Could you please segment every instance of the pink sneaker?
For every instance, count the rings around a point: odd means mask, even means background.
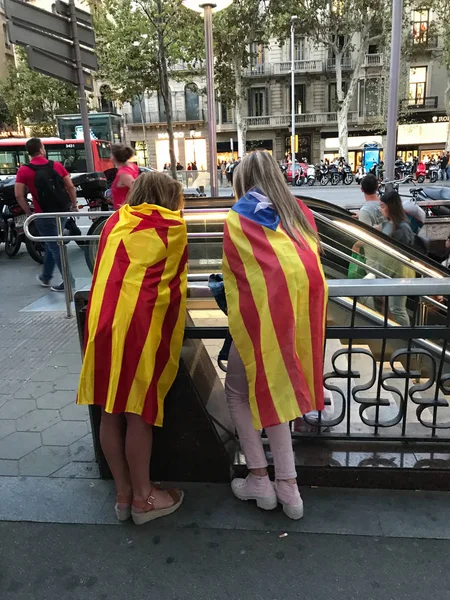
[[[240,478],[236,478],[232,481],[231,486],[233,494],[239,499],[244,501],[251,500],[255,500],[258,507],[264,510],[272,510],[276,508],[277,504],[277,498],[273,483],[270,480],[268,476],[260,477],[254,475],[251,473],[244,479]]]
[[[290,518],[295,520],[302,519],[304,512],[303,503],[297,484],[290,483],[286,481],[277,480],[275,484],[275,488],[278,500],[283,506],[284,513]]]

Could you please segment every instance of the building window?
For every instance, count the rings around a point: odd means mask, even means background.
[[[184,90],[184,102],[186,109],[186,121],[198,121],[200,118],[200,102],[199,98],[198,87],[193,83],[188,83]]]
[[[268,114],[267,92],[266,88],[251,88],[249,96],[249,116],[264,116]]]
[[[115,112],[114,104],[110,97],[111,91],[110,87],[106,85],[102,85],[100,89],[100,111],[103,112],[111,113]]]
[[[11,47],[11,41],[10,41],[8,29],[6,24],[4,22],[3,26],[3,30],[4,44],[6,49],[10,49]]]
[[[410,67],[409,84],[409,105],[415,105],[419,106],[424,105],[426,94],[427,67]]]
[[[226,104],[222,102],[221,104],[220,102],[221,119],[221,123],[223,124],[228,123],[233,123],[233,117],[232,108]]]
[[[147,121],[145,111],[145,99],[141,98],[135,98],[132,103],[132,123],[141,123]]]
[[[428,44],[429,20],[430,15],[429,10],[418,10],[413,12],[413,17],[412,28],[413,40],[414,44]]]
[[[301,61],[305,60],[305,39],[304,37],[300,37],[295,39],[294,46],[294,60],[297,61]]]
[[[166,113],[164,102],[162,94],[158,91],[158,106],[159,118],[159,122],[163,122],[161,123],[167,122],[167,118]],[[170,89],[169,91],[169,99],[170,103],[172,101]],[[174,120],[176,120],[175,117]]]
[[[263,44],[259,43],[252,43],[250,47],[250,55],[251,53],[250,62],[250,66],[253,67],[264,64],[264,48]]]
[[[306,84],[296,84],[294,87],[294,92],[295,96],[294,100],[295,114],[301,114],[305,112]],[[289,97],[289,110],[292,111],[292,107],[291,103],[292,99],[291,93],[291,89],[290,85],[288,89]]]

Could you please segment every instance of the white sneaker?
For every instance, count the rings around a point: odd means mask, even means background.
[[[273,485],[268,476],[262,477],[258,477],[250,473],[245,479],[241,478],[236,478],[232,481],[231,486],[232,492],[238,499],[246,501],[251,500],[255,500],[258,507],[264,510],[272,510],[276,508],[277,504],[277,496]]]
[[[286,481],[281,481],[277,480],[275,483],[275,488],[278,501],[282,504],[284,513],[291,519],[296,520],[303,518],[304,514],[303,502],[298,488],[297,483],[293,484]]]
[[[325,400],[329,400],[331,404],[325,404],[324,410],[320,412],[322,412],[322,421],[326,421],[331,419],[334,414],[334,410],[335,406],[332,392],[329,390],[325,390]],[[315,410],[305,414],[307,418],[309,423],[316,424],[319,422],[319,411]]]

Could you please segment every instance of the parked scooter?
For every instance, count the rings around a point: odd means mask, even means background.
[[[431,160],[428,164],[428,176],[430,183],[435,183],[438,181],[439,173],[439,165],[437,161],[433,160]]]
[[[327,165],[323,163],[320,163],[315,165],[315,176],[317,181],[319,182],[321,186],[325,186],[328,185],[329,181],[329,169]]]
[[[355,182],[359,185],[361,184],[362,180],[366,174],[365,168],[361,165],[360,165],[357,170],[356,174],[355,175]]]
[[[426,177],[426,167],[422,160],[421,162],[420,161],[417,165],[416,174],[415,172],[416,177],[416,181],[420,184],[421,184],[425,181]]]
[[[307,174],[306,181],[308,185],[308,186],[312,186],[315,184],[316,180],[316,169],[314,165],[309,165],[307,170]]]
[[[15,176],[13,176],[0,182],[0,243],[5,243],[5,252],[7,256],[11,258],[17,255],[23,242],[25,244],[28,252],[35,261],[42,264],[43,260],[44,245],[39,242],[34,242],[25,237],[23,226],[27,217],[21,206],[17,203],[14,192]],[[33,222],[30,228],[33,235],[38,235],[37,230]]]

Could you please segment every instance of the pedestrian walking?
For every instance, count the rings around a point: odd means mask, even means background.
[[[449,158],[447,153],[443,153],[440,158],[439,164],[440,170],[439,174],[440,178],[442,181],[447,179],[447,169],[449,161]]]
[[[117,170],[117,173],[111,187],[111,195],[113,202],[113,209],[119,209],[124,203],[130,190],[133,186],[135,181],[140,173],[139,169],[136,163],[130,162],[130,160],[133,156],[134,152],[132,148],[122,144],[114,144],[111,148],[111,158]]]
[[[103,451],[114,478],[117,492],[116,515],[122,521],[132,517],[137,525],[173,513],[183,502],[183,492],[176,490],[163,490],[153,484],[149,478],[153,431],[153,426],[162,427],[164,415],[164,401],[177,373],[184,332],[187,285],[187,240],[186,225],[180,211],[183,201],[181,184],[162,173],[150,172],[141,175],[134,185],[124,205],[109,218],[102,232],[88,307],[85,352],[78,393],[78,404],[102,406],[100,439]]]
[[[15,184],[15,196],[19,204],[26,214],[31,215],[32,211],[26,199],[27,190],[32,194],[34,213],[74,212],[78,211],[76,190],[67,171],[62,164],[47,159],[44,145],[39,138],[31,138],[26,143],[25,148],[30,158],[30,162],[20,167],[17,173]],[[52,287],[51,283],[56,265],[63,279],[63,273],[59,246],[57,242],[45,242],[44,260],[42,273],[36,277],[41,286],[50,287],[53,292],[64,292],[64,281]],[[58,236],[56,219],[50,218],[36,219],[36,228],[41,236]],[[69,270],[68,276],[74,286],[74,280]],[[62,229],[64,229],[66,219],[62,219]]]
[[[319,256],[319,239],[311,211],[291,194],[276,161],[268,152],[258,151],[246,155],[235,170],[234,183],[237,202],[229,212],[225,223],[223,273],[227,302],[230,331],[233,341],[229,356],[225,390],[227,400],[250,473],[246,479],[233,479],[232,491],[240,500],[255,500],[258,506],[266,510],[274,509],[280,501],[286,515],[295,520],[303,517],[303,503],[298,489],[289,422],[313,410],[324,410],[323,373],[323,353],[327,299],[327,288]],[[276,481],[274,487],[267,474],[267,461],[260,435],[261,428],[265,428],[274,460]]]

